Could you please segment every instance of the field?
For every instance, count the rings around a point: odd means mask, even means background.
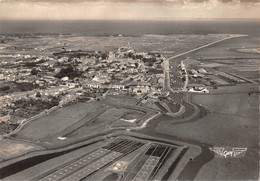
[[[139,126],[138,123],[142,124],[146,116],[153,116],[153,112],[143,107],[133,106],[138,100],[134,98],[123,96],[107,96],[107,98],[100,101],[92,101],[83,103],[79,103],[60,108],[52,112],[45,116],[38,118],[23,126],[17,133],[12,135],[10,138],[15,140],[5,139],[0,142],[0,147],[4,148],[0,154],[0,158],[4,160],[9,158],[15,155],[19,155],[31,151],[38,149],[44,149],[34,143],[38,143],[44,147],[49,147],[53,148],[74,143],[94,134],[100,134],[111,129],[111,128],[119,126],[125,128],[129,128]],[[133,123],[121,120],[122,119],[136,119],[137,123],[133,122]],[[31,143],[30,147],[27,145]]]
[[[114,122],[122,122],[122,127],[133,127],[137,125],[133,124],[124,124],[128,122],[126,122],[120,119],[124,117],[125,117],[126,114],[130,114],[132,113],[134,119],[139,119],[147,113],[145,112],[134,110],[129,109],[112,107],[98,116],[92,120],[88,122],[86,121],[84,125],[81,126],[76,129],[72,130],[69,128],[70,131],[65,130],[62,134],[68,136],[66,137],[80,136],[88,134],[96,134],[102,132],[102,131],[111,129],[114,125]]]
[[[256,144],[258,139],[257,135],[258,133],[256,130],[258,126],[258,108],[257,104],[258,100],[258,95],[254,94],[250,96],[247,94],[243,94],[241,93],[232,95],[228,94],[224,95],[193,95],[192,102],[202,105],[211,112],[207,116],[201,119],[195,121],[191,123],[175,125],[172,129],[173,133],[184,138],[195,139],[205,142],[214,144],[217,146],[223,145],[230,146],[252,146]],[[186,132],[183,132],[183,129],[190,130]],[[199,132],[202,128],[203,132]],[[163,124],[159,125],[162,126]]]
[[[1,45],[0,54],[10,54],[33,55],[52,55],[53,52],[58,52],[63,51],[62,47],[68,50],[76,50],[107,51],[117,51],[118,47],[123,46],[130,46],[137,50],[141,52],[157,52],[167,56],[168,55],[173,55],[196,47],[228,36],[224,34],[216,35],[212,34],[206,35],[183,35],[179,34],[175,35],[147,35],[139,37],[92,37],[88,36],[68,35],[42,35],[36,36],[30,35],[17,37],[15,36],[9,38],[13,39]]]
[[[4,161],[4,160],[13,158],[22,155],[20,154],[25,154],[28,152],[38,150],[42,150],[43,148],[37,145],[29,143],[12,140],[7,140],[3,139],[5,140],[1,140],[0,145],[0,161]]]
[[[96,112],[101,109],[106,107],[100,105],[96,103],[80,103],[62,108],[55,111],[48,115],[35,120],[23,127],[16,135],[17,137],[26,138],[34,140],[40,140],[47,136],[51,136],[55,134],[59,133],[66,128],[70,126],[78,121],[82,119],[86,119],[87,120],[91,115],[95,115]]]
[[[200,68],[201,67],[207,69],[216,74],[221,76],[219,77],[225,79],[223,80],[229,79],[234,82],[240,82],[239,79],[243,82],[259,82],[259,64],[260,62],[259,53],[252,51],[251,52],[245,51],[234,51],[234,49],[244,50],[248,50],[247,48],[255,47],[259,47],[258,37],[242,37],[226,41],[225,41],[197,52],[192,53],[191,57],[198,60],[195,66]]]
[[[26,140],[32,142],[36,141],[45,145],[45,147],[48,142],[47,146],[61,144],[76,142],[76,140],[89,136],[105,132],[119,126],[123,128],[129,128],[139,126],[149,117],[153,116],[155,112],[140,106],[135,106],[135,104],[138,100],[134,98],[123,96],[107,96],[106,98],[99,101],[92,101],[81,103],[73,104],[56,110],[43,117],[34,120],[22,127],[16,134],[12,135],[12,138],[17,139]],[[137,121],[131,122],[125,121],[123,119],[134,119]]]
[[[212,167],[216,167],[218,171],[214,169],[208,169],[207,164],[202,168],[198,175],[197,179],[216,179],[221,180],[225,178],[228,179],[233,179],[237,178],[246,179],[252,178],[252,172],[255,178],[257,175],[258,160],[255,159],[258,152],[258,147],[259,139],[258,141],[259,112],[258,108],[259,98],[259,94],[253,94],[249,96],[247,93],[229,94],[220,94],[204,95],[196,94],[192,96],[192,102],[202,105],[211,112],[208,115],[192,122],[175,125],[172,125],[170,120],[163,122],[157,126],[156,130],[160,132],[190,140],[196,140],[200,142],[209,144],[218,147],[226,146],[233,147],[247,147],[248,149],[245,159],[234,159],[230,160],[222,159],[213,159],[213,163],[217,162],[216,165],[209,163]],[[249,162],[251,163],[250,167],[251,173],[247,172]],[[237,169],[237,171],[230,171],[229,166],[233,169]],[[233,165],[228,165],[229,161]],[[225,167],[227,171],[223,171]],[[220,175],[219,171],[223,172]],[[234,163],[237,166],[233,166]]]

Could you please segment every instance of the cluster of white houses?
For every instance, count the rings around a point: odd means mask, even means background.
[[[93,82],[93,81],[88,83],[84,86],[86,86],[90,88],[98,88],[119,90],[128,91],[129,93],[144,94],[148,93],[152,90],[153,90],[151,83],[147,82],[140,82],[134,81],[127,85],[119,84],[102,84],[98,82]]]

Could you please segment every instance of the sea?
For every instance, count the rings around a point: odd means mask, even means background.
[[[161,21],[157,20],[156,21],[118,20],[36,20],[0,20],[0,34],[29,34],[33,33],[52,34],[77,34],[89,36],[101,36],[114,35],[121,34],[127,36],[140,36],[146,34],[166,35],[181,34],[245,34],[253,36],[260,36],[260,20],[232,20],[230,19],[226,20],[220,19],[215,20],[165,20]]]

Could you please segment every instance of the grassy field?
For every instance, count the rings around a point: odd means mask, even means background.
[[[246,157],[238,159],[224,159],[214,158],[208,163],[203,166],[196,177],[196,180],[258,180],[259,178],[259,162],[257,158],[259,157],[258,148],[250,148],[247,152]]]
[[[239,48],[258,47],[259,45],[259,37],[242,37],[240,38],[236,38],[224,41],[214,45],[200,50],[192,53],[193,54],[186,55],[194,58],[212,58],[210,59],[218,58],[239,57],[241,58],[246,57],[258,57],[258,55],[256,54],[252,54],[242,53],[238,52],[230,51],[231,48]]]
[[[119,119],[123,117],[127,114],[130,114],[131,112],[133,120],[134,119],[137,119],[146,114],[142,112],[121,108],[112,107],[91,121],[88,122],[74,131],[71,132],[68,136],[70,137],[82,135],[91,134],[95,134],[101,131],[103,131],[109,129],[115,125],[114,122],[121,122],[125,123],[126,122]],[[122,124],[125,126],[135,126],[132,124]]]
[[[151,35],[147,35],[139,37],[103,37],[71,35],[60,35],[34,36],[18,37],[14,37],[14,41],[10,41],[2,45],[3,49],[0,51],[5,54],[49,55],[50,55],[54,52],[62,51],[63,46],[67,50],[82,50],[105,51],[117,51],[118,47],[125,46],[129,44],[135,49],[139,51],[147,52],[151,52],[153,51],[162,53],[164,55],[170,55],[189,50],[203,44],[227,37],[227,35],[223,34],[215,35],[211,34],[207,35],[185,35],[177,34],[175,35],[169,35],[161,36]]]
[[[34,140],[39,140],[47,136],[50,136],[60,132],[78,121],[83,118],[92,113],[93,115],[99,109],[103,108],[104,106],[99,104],[99,103],[92,102],[90,103],[80,103],[68,106],[57,110],[51,113],[50,114],[40,118],[33,121],[24,126],[16,135],[18,137],[22,138],[26,138]]]
[[[239,76],[239,78],[244,78],[258,82],[259,82],[259,56],[256,52],[252,53],[249,53],[245,51],[234,51],[234,49],[239,49],[243,50],[243,49],[247,50],[249,48],[255,47],[259,47],[259,37],[243,37],[241,38],[237,38],[222,42],[217,44],[193,53],[189,55],[194,59],[198,59],[201,64],[194,64],[198,67],[202,67],[206,69],[210,68],[209,70],[212,68],[235,75]]]
[[[244,147],[248,148],[245,158],[239,159],[221,159],[215,158],[210,162],[208,163],[202,168],[197,176],[198,179],[203,179],[210,180],[215,179],[220,180],[225,179],[229,180],[234,179],[251,179],[256,178],[258,171],[258,158],[259,130],[259,109],[258,105],[259,101],[259,95],[257,94],[248,95],[247,93],[238,93],[232,92],[234,93],[210,95],[194,94],[192,97],[192,102],[199,104],[201,104],[211,112],[206,116],[193,122],[180,124],[172,126],[169,121],[158,124],[156,129],[157,131],[180,137],[184,139],[195,140],[203,143],[207,143],[217,147]]]
[[[49,114],[38,119],[36,119],[27,124],[18,132],[12,136],[21,139],[25,139],[33,141],[48,142],[54,143],[58,141],[57,138],[62,136],[71,138],[85,136],[102,132],[106,130],[109,130],[114,122],[126,122],[121,120],[121,118],[128,119],[134,119],[138,120],[146,115],[149,111],[145,110],[140,107],[133,106],[138,100],[130,97],[122,96],[107,96],[106,98],[99,101],[95,101],[82,103],[73,104],[59,109]],[[127,127],[130,126],[135,126],[135,124],[122,124]]]
[[[0,143],[0,162],[4,160],[12,158],[23,154],[27,152],[38,150],[42,150],[43,148],[37,145],[25,142],[17,141],[13,140],[9,140],[3,139]]]

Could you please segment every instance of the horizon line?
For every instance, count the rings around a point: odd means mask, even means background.
[[[73,19],[67,18],[62,19],[60,18],[45,18],[47,19],[41,18],[1,18],[0,16],[0,22],[1,20],[8,21],[167,21],[182,20],[186,21],[197,20],[228,20],[233,20],[238,21],[249,20],[253,21],[255,20],[260,21],[260,18],[164,18],[146,19],[123,19],[117,18],[103,19],[99,18],[95,19],[88,19],[78,18],[80,19],[72,18]]]

